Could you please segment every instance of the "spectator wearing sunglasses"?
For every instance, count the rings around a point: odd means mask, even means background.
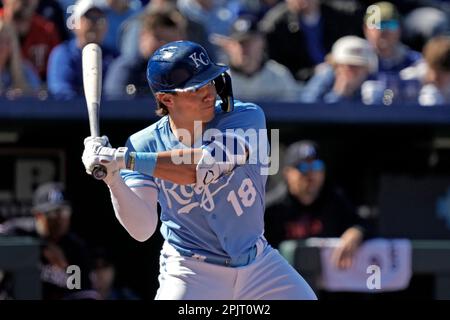
[[[389,2],[378,2],[373,5],[368,7],[364,21],[364,36],[375,49],[378,56],[378,60],[379,64],[378,68],[379,72],[397,72],[419,61],[422,57],[420,53],[410,49],[401,42],[401,17],[395,6]]]
[[[363,28],[365,37],[375,50],[378,57],[378,70],[377,79],[384,88],[390,90],[390,95],[389,100],[402,101],[412,99],[419,88],[419,83],[414,81],[405,81],[400,76],[399,72],[408,67],[414,66],[422,61],[422,54],[411,49],[401,42],[402,28],[402,19],[397,9],[392,3],[383,1],[384,2],[378,2],[368,7],[365,15]]]
[[[293,144],[286,150],[283,172],[283,176],[287,186],[287,193],[266,210],[265,221],[265,235],[269,242],[276,247],[284,240],[301,239],[312,237],[341,237],[341,244],[336,249],[333,256],[333,262],[340,268],[345,269],[351,267],[354,254],[364,238],[366,231],[365,223],[357,214],[354,207],[340,189],[326,184],[326,167],[324,161],[319,157],[317,144],[311,141],[303,140]]]

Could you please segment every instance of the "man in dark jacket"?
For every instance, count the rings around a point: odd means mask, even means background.
[[[314,67],[323,62],[326,54],[330,51],[333,44],[336,40],[346,35],[353,34],[360,34],[362,22],[357,20],[357,15],[352,16],[321,3],[317,0],[286,0],[269,11],[261,22],[261,28],[267,34],[268,52],[270,58],[286,66],[291,71],[295,78],[301,81],[305,81],[309,79],[314,71]]]
[[[269,57],[286,66],[291,71],[295,78],[301,81],[305,81],[309,79],[313,73],[315,66],[323,62],[326,54],[330,51],[332,46],[335,41],[343,36],[351,34],[361,34],[361,29],[362,21],[357,20],[358,15],[351,15],[337,10],[316,0],[286,0],[269,11],[261,22],[261,28],[267,35],[268,51]]]
[[[325,184],[325,163],[318,157],[317,146],[314,142],[304,140],[294,143],[287,149],[283,173],[288,189],[287,194],[267,209],[265,217],[265,236],[272,245],[277,247],[281,241],[292,239],[304,239],[310,237],[340,237],[341,242],[333,254],[333,261],[340,268],[346,269],[351,266],[353,257],[367,232],[366,224],[357,214],[354,207],[340,189]]]

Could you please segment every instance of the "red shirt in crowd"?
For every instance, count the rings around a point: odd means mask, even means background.
[[[32,17],[31,25],[28,33],[24,38],[20,39],[22,55],[26,59],[32,63],[42,80],[46,80],[46,72],[48,59],[51,51],[55,46],[61,42],[59,33],[54,24],[40,16],[36,14]],[[0,19],[4,14],[3,9],[0,9]]]

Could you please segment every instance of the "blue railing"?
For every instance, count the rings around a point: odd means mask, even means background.
[[[321,104],[273,103],[258,103],[264,110],[269,121],[292,123],[345,124],[419,124],[429,125],[438,124],[450,124],[450,105],[431,107],[424,107],[414,104],[402,104],[387,106],[382,105],[376,106],[368,106],[361,104],[339,104],[333,105]],[[15,100],[0,99],[0,120],[41,119],[65,119],[69,120],[88,119],[84,99],[77,99],[69,101],[57,101],[49,99],[44,101],[33,99],[23,98]],[[103,101],[101,108],[101,118],[112,120],[140,120],[157,119],[154,110],[155,103],[152,98],[139,98],[141,99],[127,100]]]

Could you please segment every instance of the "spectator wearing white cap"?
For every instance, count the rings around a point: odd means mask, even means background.
[[[317,73],[306,85],[301,100],[304,102],[317,102],[322,101],[328,103],[334,103],[342,101],[361,101],[360,89],[364,81],[368,80],[370,75],[376,73],[377,69],[377,58],[375,52],[367,41],[361,38],[354,36],[345,36],[336,41],[332,48],[331,54],[327,55],[327,63],[322,65]]]
[[[67,100],[82,94],[83,90],[82,79],[82,60],[81,58],[82,48],[89,43],[95,43],[102,45],[108,26],[101,4],[94,0],[79,0],[76,4],[72,15],[68,20],[68,25],[75,34],[75,38],[65,42],[56,47],[52,52],[49,59],[48,74],[48,87],[50,92],[56,99]],[[105,48],[102,48],[103,70],[105,75],[110,62],[114,59],[114,54]]]

